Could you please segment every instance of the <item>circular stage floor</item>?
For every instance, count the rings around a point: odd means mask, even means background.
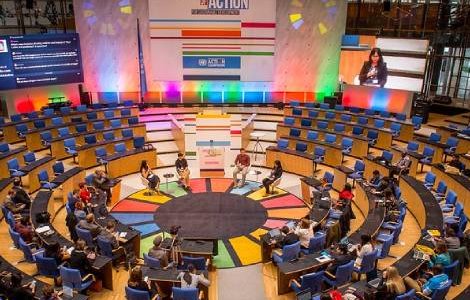
[[[214,263],[217,268],[228,268],[244,266],[261,262],[261,253],[259,237],[271,229],[282,226],[290,219],[298,219],[308,214],[308,209],[301,199],[281,189],[277,189],[277,194],[264,197],[264,188],[260,188],[261,184],[249,180],[243,188],[233,188],[232,179],[224,178],[192,178],[190,184],[192,189],[189,193],[177,185],[177,181],[169,182],[168,187],[163,182],[160,187],[162,195],[145,196],[146,189],[135,193],[122,200],[113,207],[111,214],[121,222],[131,226],[142,233],[141,252],[147,252],[150,247],[155,236],[168,231],[172,225],[181,225],[180,235],[184,237],[214,239],[218,240],[218,255],[214,257]]]

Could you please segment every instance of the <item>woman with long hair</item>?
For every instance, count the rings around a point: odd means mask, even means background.
[[[146,280],[148,281],[143,280],[143,276],[141,267],[140,266],[136,266],[131,270],[129,279],[128,280],[128,287],[137,290],[144,291],[148,292],[151,298],[153,293],[154,295],[150,281]]]
[[[185,272],[178,273],[180,274],[176,277],[181,281],[181,287],[184,288],[197,288],[199,284],[204,284],[202,285],[209,286],[211,281],[207,280],[203,274],[204,273],[197,274],[194,265],[190,264],[189,263],[188,268]]]
[[[376,299],[387,300],[394,300],[397,296],[402,294],[406,292],[406,287],[404,281],[400,275],[395,267],[389,266],[382,274],[382,278],[380,283],[377,289],[379,291],[376,295]]]
[[[150,189],[155,189],[158,195],[160,195],[160,189],[159,191],[160,182],[160,178],[155,174],[153,172],[146,160],[142,160],[140,168],[140,172],[142,177],[148,180]]]
[[[372,85],[379,86],[383,88],[387,81],[388,70],[386,64],[383,60],[383,56],[380,48],[373,48],[369,55],[369,60],[364,63],[361,69],[359,76],[360,84],[363,85]]]
[[[281,163],[279,160],[275,160],[274,163],[273,169],[272,169],[269,177],[265,178],[264,178],[262,182],[264,186],[266,191],[266,195],[274,193],[274,189],[270,191],[270,186],[271,184],[282,176],[283,171]]]

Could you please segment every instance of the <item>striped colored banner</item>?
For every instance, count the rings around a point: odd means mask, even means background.
[[[273,56],[275,52],[263,52],[243,51],[238,51],[234,52],[230,51],[183,51],[183,55],[217,55],[238,56]]]
[[[239,30],[182,30],[181,33],[182,37],[241,37],[241,31]]]
[[[254,22],[242,22],[241,25],[242,28],[275,28],[277,24],[273,23]]]
[[[149,38],[154,39],[164,40],[185,39],[197,39],[210,40],[214,39],[219,40],[270,40],[274,41],[276,39],[273,37],[231,37],[227,36],[213,37],[187,37],[157,36],[152,36]]]

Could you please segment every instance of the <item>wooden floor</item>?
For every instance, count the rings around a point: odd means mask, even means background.
[[[416,221],[412,215],[408,213],[405,218],[403,230],[398,243],[392,247],[390,253],[392,257],[380,260],[378,265],[379,269],[383,269],[392,264],[412,248],[420,236],[420,229]],[[276,280],[276,269],[271,262],[263,265],[263,275],[264,288],[266,299],[277,299],[282,300],[291,299],[295,299],[294,293],[285,294],[281,296],[277,295]],[[99,300],[104,299],[108,300],[115,299],[125,299],[124,288],[127,282],[128,274],[123,268],[118,271],[114,270],[113,276],[115,284],[115,291],[104,290],[100,293],[91,294],[90,298]],[[1,222],[0,227],[0,255],[11,262],[19,261],[23,257],[21,251],[13,248],[10,237],[8,233],[6,222]],[[458,294],[470,284],[470,270],[465,269],[464,275],[461,286],[452,287],[448,295],[447,299],[451,299]],[[65,236],[69,236],[68,231],[65,225],[65,211],[63,208],[58,214],[53,223],[55,228]],[[209,273],[209,278],[212,284],[209,290],[209,298],[212,300],[217,300],[217,271],[213,271]],[[356,230],[364,221],[364,216],[360,213],[356,207],[353,207],[357,219],[352,220],[351,227],[352,231]],[[36,273],[36,269],[35,265],[24,263],[16,264],[17,268],[31,275]],[[430,124],[439,125],[445,124],[444,120],[450,117],[432,114],[430,115]],[[52,284],[52,280],[42,277],[38,277],[42,280]],[[423,172],[416,177],[421,180],[425,177]],[[345,162],[350,167],[354,164],[353,160]],[[459,121],[469,120],[459,117],[452,118]],[[333,171],[324,166],[323,171]]]

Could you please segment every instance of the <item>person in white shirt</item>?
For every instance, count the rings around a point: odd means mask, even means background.
[[[374,251],[374,247],[371,242],[371,236],[369,235],[362,235],[361,238],[361,243],[362,244],[358,245],[357,251],[357,257],[355,261],[355,267],[360,268],[363,260],[364,256]]]
[[[405,174],[407,174],[409,170],[409,168],[411,164],[411,159],[407,152],[405,151],[404,153],[403,151],[400,160],[392,167],[392,171],[398,175]]]
[[[204,277],[202,273],[198,275],[194,266],[195,265],[189,264],[188,266],[188,270],[185,272],[180,272],[178,276],[177,275],[177,279],[181,281],[181,287],[184,288],[197,288],[199,284],[204,284],[202,285],[208,286],[210,285],[210,281]]]
[[[315,224],[313,221],[303,218],[295,229],[294,233],[299,236],[299,239],[301,243],[301,247],[305,249],[308,249],[310,241],[310,239],[314,236],[313,227]]]

